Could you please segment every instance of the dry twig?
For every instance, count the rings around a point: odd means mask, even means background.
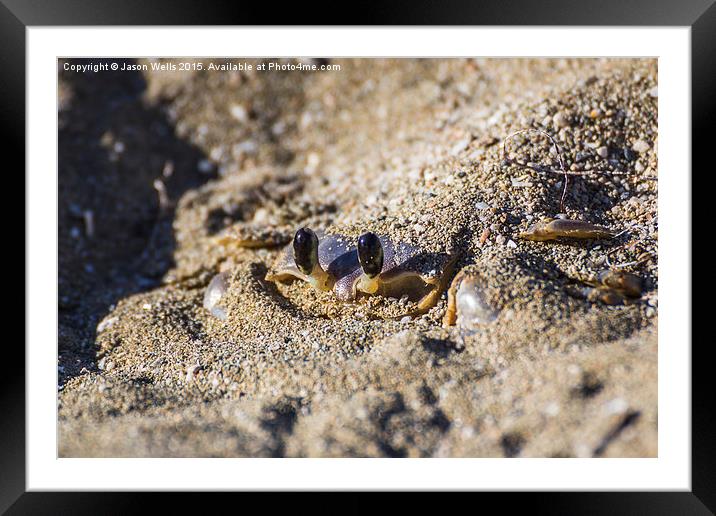
[[[564,205],[570,176],[607,175],[609,176],[630,175],[622,172],[604,170],[574,171],[567,171],[563,161],[561,151],[555,139],[548,132],[538,129],[531,128],[516,131],[507,136],[503,141],[502,148],[502,155],[503,161],[509,164],[532,170],[539,173],[549,173],[563,175],[564,179],[564,183],[562,193],[560,200],[560,212],[565,213]],[[545,136],[551,141],[558,159],[560,170],[555,170],[545,166],[537,166],[515,160],[508,157],[506,148],[509,140],[520,134],[528,133],[529,132],[536,132]],[[656,178],[645,178],[650,179],[656,180]]]

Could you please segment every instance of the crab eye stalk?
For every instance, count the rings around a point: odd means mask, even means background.
[[[319,243],[317,235],[310,228],[301,228],[295,234],[293,241],[293,251],[294,261],[299,271],[307,277],[307,281],[316,289],[324,291],[328,291],[333,288],[334,280],[320,265],[318,254]]]
[[[318,263],[318,239],[315,233],[310,228],[301,228],[295,234],[293,241],[294,260],[297,266],[302,273],[310,276],[313,270]]]
[[[381,243],[378,237],[374,233],[368,232],[359,237],[357,246],[359,262],[366,276],[371,279],[376,277],[382,271],[384,257]]]
[[[383,268],[384,256],[382,245],[379,238],[373,233],[368,232],[361,235],[358,240],[357,249],[358,259],[363,272],[356,285],[357,289],[364,293],[373,294],[379,290],[380,284],[378,277]]]

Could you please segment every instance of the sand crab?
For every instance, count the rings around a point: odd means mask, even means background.
[[[389,315],[379,315],[384,318],[414,316],[427,312],[436,305],[444,292],[448,290],[446,311],[443,321],[443,326],[451,326],[461,319],[477,325],[494,320],[496,315],[481,296],[481,286],[486,280],[478,275],[461,271],[454,278],[448,289],[457,262],[463,252],[442,253],[428,252],[418,244],[396,241],[391,236],[369,232],[351,236],[338,233],[331,229],[314,231],[307,227],[300,228],[293,235],[283,227],[258,228],[250,225],[239,225],[232,235],[220,237],[222,244],[231,241],[239,247],[253,248],[285,246],[265,276],[266,280],[275,284],[280,291],[284,284],[307,283],[319,294],[332,294],[316,300],[325,305],[352,304],[381,299],[406,299],[410,301]],[[613,238],[619,234],[610,229],[583,221],[559,218],[541,220],[527,230],[518,234],[519,238],[536,241],[552,241],[564,239],[594,239]],[[205,301],[205,306],[212,310],[219,296],[212,293]],[[292,298],[300,302],[306,299],[306,290]],[[561,204],[563,208],[567,176],[565,176],[565,187]],[[217,281],[217,285],[226,285]]]
[[[322,292],[332,292],[336,300],[342,302],[352,302],[368,296],[378,296],[386,298],[406,298],[413,303],[407,311],[399,316],[423,314],[437,303],[449,280],[457,258],[446,253],[428,253],[413,245],[402,242],[395,242],[388,236],[365,232],[355,240],[340,234],[332,234],[319,230],[315,232],[309,228],[301,228],[295,234],[291,243],[284,248],[271,270],[266,276],[266,280],[273,282],[300,280],[308,283],[315,289]]]
[[[481,296],[481,285],[486,279],[471,271],[462,270],[452,278],[460,254],[426,252],[417,245],[392,240],[391,236],[365,232],[356,238],[319,229],[314,231],[306,226],[297,230],[292,238],[281,229],[249,238],[242,231],[231,237],[223,234],[218,240],[223,243],[232,240],[237,246],[246,248],[273,247],[288,240],[264,278],[278,285],[301,281],[307,283],[318,293],[329,293],[333,297],[324,297],[322,302],[333,300],[341,304],[359,303],[367,298],[403,299],[409,302],[383,318],[397,318],[423,314],[435,306],[447,289],[447,305],[442,326],[452,326],[462,320],[461,326],[479,326],[493,321],[497,314]],[[544,219],[519,235],[523,240],[550,241],[564,238],[593,239],[614,237],[616,233],[610,229],[582,221],[563,219]],[[225,313],[214,306],[226,288],[227,277],[217,278],[206,292],[205,305],[215,316],[225,319]],[[621,300],[624,289],[605,289],[601,282],[598,288],[594,288],[583,295],[607,297],[603,302],[617,303],[616,296]]]

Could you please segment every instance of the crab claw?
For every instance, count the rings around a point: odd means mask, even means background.
[[[310,228],[301,228],[295,234],[293,241],[293,248],[294,260],[297,267],[303,274],[307,276],[308,281],[318,290],[326,291],[331,290],[333,283],[332,279],[328,273],[324,271],[319,262],[318,251],[319,243],[316,235]]]
[[[380,239],[374,233],[368,232],[363,234],[358,238],[357,247],[358,258],[363,272],[357,283],[356,288],[364,293],[373,294],[378,291],[380,284],[377,278],[382,271],[384,260],[383,248]]]

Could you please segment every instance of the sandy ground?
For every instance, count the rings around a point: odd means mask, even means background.
[[[146,70],[81,74],[59,69],[60,264],[58,391],[60,456],[530,457],[657,456],[657,69],[656,60],[455,60],[331,60],[341,70],[310,72],[210,71],[176,72]],[[283,243],[305,225],[353,238],[369,230],[429,252],[456,256],[458,268],[480,274],[482,295],[497,318],[477,328],[442,326],[446,295],[425,315],[404,318],[405,301],[370,297],[346,305],[302,282],[274,283],[265,280],[282,248],[247,249],[219,242],[225,234],[272,234]],[[609,267],[632,272],[644,279],[643,297],[627,304],[608,305],[574,296],[574,289]],[[516,237],[540,219],[560,214],[619,231],[616,238],[570,242],[531,242]],[[514,160],[558,170],[548,139],[535,132],[510,139],[504,161],[501,144],[509,134],[531,127],[555,136],[571,176],[562,210],[563,175],[516,165]],[[217,272],[226,272],[229,286],[221,301],[227,320],[214,317],[201,305],[207,285]]]

